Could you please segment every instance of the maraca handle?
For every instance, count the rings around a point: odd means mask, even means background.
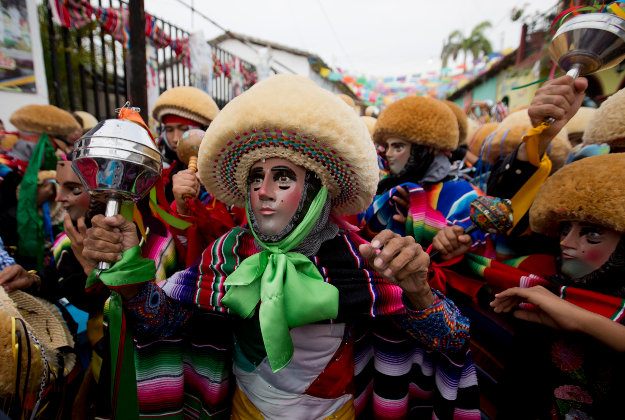
[[[197,172],[197,156],[191,156],[189,159],[188,169],[192,170],[195,172]]]
[[[189,169],[195,172],[197,172],[197,156],[192,156],[189,158],[188,169]],[[190,199],[194,198],[194,196],[189,194],[184,194],[183,197],[185,199]]]
[[[105,212],[105,217],[110,217],[115,215],[119,213],[121,205],[121,199],[118,197],[111,197],[107,200]],[[102,261],[98,262],[98,268],[100,271],[110,269],[110,263]]]

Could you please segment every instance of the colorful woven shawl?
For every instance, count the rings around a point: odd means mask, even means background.
[[[405,418],[416,412],[439,418],[479,418],[476,371],[470,353],[465,346],[458,348],[452,342],[433,340],[437,348],[448,349],[446,355],[426,347],[419,342],[431,336],[425,325],[418,340],[397,328],[397,324],[389,318],[370,319],[374,316],[399,314],[406,310],[397,301],[402,292],[397,287],[382,280],[358,254],[357,249],[362,240],[353,234],[344,234],[324,244],[319,253],[311,259],[325,278],[339,289],[340,305],[338,322],[354,323],[355,354],[354,365],[355,404],[359,417],[368,418],[374,411],[377,418]],[[178,273],[162,285],[163,292],[180,302],[199,306],[219,312],[227,312],[220,299],[225,295],[225,279],[247,256],[259,252],[250,233],[236,228],[220,238],[205,251],[200,265]],[[162,410],[164,402],[141,397],[142,388],[149,392],[148,383],[139,381],[141,413],[148,412],[153,415],[169,416]],[[229,390],[231,373],[210,372],[216,379],[214,384],[220,391]],[[182,378],[178,375],[167,395],[176,395],[175,387],[180,387]],[[227,353],[228,346],[205,346],[212,353],[220,349],[222,355]],[[209,338],[212,330],[221,331],[220,323],[213,323],[203,336]],[[209,412],[206,402],[202,402],[204,416]],[[170,361],[170,369],[177,363],[172,357]],[[363,287],[362,281],[368,278],[368,287]],[[170,414],[183,410],[181,405]],[[153,375],[150,384],[157,383]],[[155,313],[159,320],[163,318],[161,314]],[[216,390],[214,395],[224,395]],[[219,363],[207,363],[214,367]],[[458,350],[449,352],[450,347]]]
[[[449,286],[474,298],[482,287],[487,287],[493,294],[511,287],[529,287],[540,285],[551,290],[562,298],[580,307],[599,314],[619,322],[625,317],[625,300],[620,298],[583,289],[567,286],[556,287],[545,278],[556,274],[555,258],[550,255],[540,254],[521,257],[501,262],[473,254],[465,254],[464,256],[441,264],[432,263],[431,269],[433,273],[430,282],[431,286],[443,292]]]
[[[424,246],[429,245],[438,231],[448,224],[457,224],[466,228],[471,225],[470,214],[470,203],[479,195],[484,195],[481,191],[471,184],[463,180],[455,180],[455,181],[443,182],[424,188],[414,183],[403,183],[383,194],[376,196],[371,206],[359,216],[359,221],[366,224],[363,230],[366,236],[373,237],[378,232],[384,229],[389,229],[399,234],[413,236],[417,242]],[[397,194],[397,187],[402,187],[409,192],[410,203],[408,209],[399,209],[392,197]],[[394,220],[392,216],[401,211],[406,214],[407,220],[405,225]],[[485,242],[485,236],[480,232],[476,232],[473,236],[476,244]]]

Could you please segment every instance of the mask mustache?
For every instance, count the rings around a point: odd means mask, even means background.
[[[562,255],[566,256],[570,258],[575,258],[575,259],[579,258],[579,257],[576,251],[568,250],[563,250],[561,251]]]
[[[277,204],[270,204],[272,205],[267,204],[263,204],[260,208],[262,210],[277,210]]]

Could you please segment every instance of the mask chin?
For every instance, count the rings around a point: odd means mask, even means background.
[[[578,260],[570,261],[564,261],[563,259],[562,263],[561,272],[572,279],[582,278],[588,274],[592,273],[593,269],[589,266],[583,262]]]
[[[306,170],[304,185],[301,198],[294,216],[280,232],[274,235],[268,235],[261,233],[256,219],[252,211],[249,212],[250,225],[261,241],[265,243],[275,243],[280,241],[287,237],[293,230],[302,221],[316,196],[322,187],[321,181],[313,171]],[[248,186],[247,195],[247,201],[251,203],[250,196],[250,189]]]
[[[625,237],[622,237],[617,245],[615,250],[606,262],[599,268],[583,275],[584,267],[566,264],[562,264],[562,259],[558,257],[557,262],[558,274],[550,279],[556,284],[575,287],[590,290],[609,295],[625,298]]]

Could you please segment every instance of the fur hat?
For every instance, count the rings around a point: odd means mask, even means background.
[[[10,118],[10,122],[21,131],[28,132],[43,133],[54,136],[66,136],[75,131],[81,128],[77,121],[70,113],[52,105],[41,105],[33,104],[24,106],[14,111]]]
[[[453,102],[448,100],[442,101],[449,107],[457,118],[459,133],[459,141],[458,145],[466,144],[467,139],[468,127],[468,119],[466,114],[458,105]]]
[[[477,120],[471,118],[467,118],[467,135],[466,133],[465,141],[460,143],[459,145],[468,145],[470,141],[474,138],[474,135],[481,125]]]
[[[356,106],[356,105],[353,99],[349,96],[345,94],[341,93],[337,94],[337,98],[338,97],[345,102],[348,106],[352,107],[352,108]]]
[[[539,191],[530,210],[530,225],[533,231],[554,236],[558,234],[559,223],[567,221],[574,221],[591,223],[605,227],[620,233],[625,233],[625,186],[622,181],[625,176],[625,154],[621,153],[592,156],[570,163],[548,178]]]
[[[81,122],[82,122],[82,130],[85,132],[91,129],[97,125],[98,121],[93,115],[87,112],[83,111],[74,111],[73,113],[74,115],[79,117]]]
[[[489,122],[478,127],[473,134],[469,137],[469,141],[468,145],[471,152],[477,156],[479,156],[481,149],[483,143],[490,135],[496,131],[499,124],[498,122]]]
[[[328,189],[334,210],[341,214],[355,214],[366,209],[374,197],[379,177],[376,151],[365,125],[355,113],[336,95],[319,87],[308,78],[294,75],[277,75],[262,81],[228,103],[207,130],[199,150],[198,167],[201,181],[209,191],[226,204],[244,205],[247,192],[247,179],[250,167],[257,161],[264,158],[279,157],[287,159],[316,173]]]
[[[523,137],[532,127],[527,108],[513,112],[503,120],[499,124],[493,137],[483,147],[481,151],[481,155],[483,159],[492,164],[496,162],[500,157],[505,157],[515,149],[521,142]],[[569,142],[566,130],[563,128],[552,141],[547,153],[552,161],[554,171],[562,167],[568,160],[572,151],[572,147]]]
[[[584,143],[588,144],[607,143],[617,140],[621,140],[625,138],[625,123],[622,118],[625,112],[625,88],[613,94],[602,103],[588,123],[583,136]]]
[[[593,117],[597,110],[596,108],[588,107],[580,107],[576,114],[569,120],[565,126],[569,135],[576,133],[583,133],[585,130],[589,122]]]
[[[341,93],[340,93],[336,95],[338,97],[348,105],[356,114],[360,116],[360,108],[355,102],[353,98],[345,94]]]
[[[59,376],[59,357],[64,361],[64,377],[74,368],[76,361],[76,355],[69,349],[74,347],[74,342],[71,334],[58,308],[53,304],[24,292],[17,290],[8,294],[0,287],[0,327],[4,333],[0,337],[0,396],[8,396],[13,394],[16,381],[16,370],[12,346],[12,322],[11,317],[22,319],[27,331],[24,331],[22,323],[16,320],[14,327],[22,333],[21,358],[22,362],[20,383],[22,387],[26,379],[26,372],[29,360],[25,337],[30,331],[42,345],[53,376]],[[29,334],[31,358],[30,363],[30,374],[28,380],[28,391],[33,392],[39,389],[44,368],[41,351],[37,348]]]
[[[388,137],[397,137],[415,144],[431,147],[438,150],[451,151],[457,149],[459,137],[458,122],[456,117],[451,109],[440,101],[432,98],[412,96],[404,98],[392,103],[382,111],[377,121],[373,138],[376,143],[383,145]]]
[[[365,124],[366,125],[371,137],[372,137],[375,129],[376,122],[377,122],[376,118],[375,118],[368,116],[360,116],[361,119]]]
[[[372,117],[377,118],[380,112],[379,108],[375,106],[371,105],[369,106],[367,106],[364,112],[364,115]]]
[[[163,116],[169,114],[175,115],[195,121],[204,126],[208,126],[215,118],[219,111],[218,106],[208,94],[197,88],[189,86],[179,86],[167,90],[159,96],[153,108],[152,113],[153,118],[162,123]]]

